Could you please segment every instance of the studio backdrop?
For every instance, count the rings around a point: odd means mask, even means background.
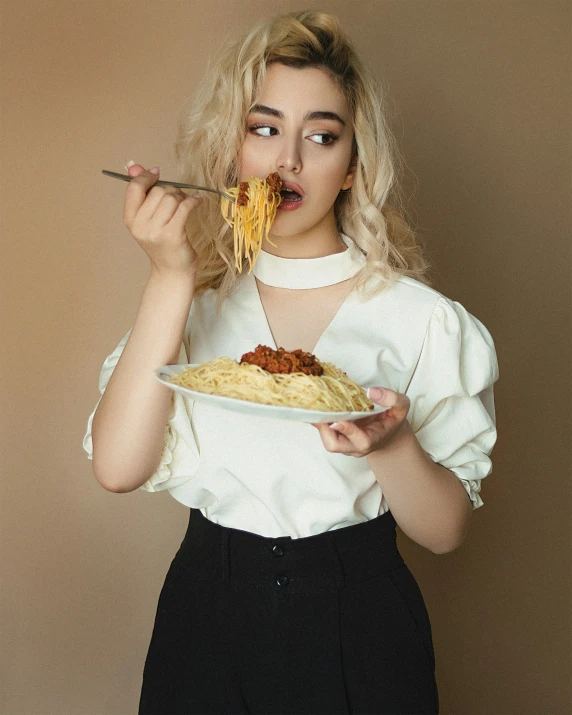
[[[400,536],[401,548],[424,593],[433,623],[442,712],[450,715],[559,715],[570,711],[570,374],[569,370],[570,2],[545,0],[325,0],[317,5],[289,1],[177,0],[3,0],[0,5],[1,157],[0,187],[2,324],[1,487],[2,616],[0,710],[4,715],[126,715],[136,712],[142,669],[160,587],[186,527],[187,511],[167,494],[111,494],[98,486],[81,445],[87,419],[98,398],[97,381],[102,362],[133,323],[148,273],[148,260],[121,223],[125,185],[102,176],[101,168],[122,171],[127,160],[160,166],[166,179],[175,173],[173,146],[178,118],[215,49],[236,30],[270,14],[312,7],[336,14],[387,90],[392,128],[405,158],[407,195],[412,218],[432,262],[435,288],[462,304],[486,325],[496,342],[501,377],[495,388],[499,437],[493,456],[494,471],[482,484],[483,507],[475,512],[468,539],[458,551],[437,557]]]

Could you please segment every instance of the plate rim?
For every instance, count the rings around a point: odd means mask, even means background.
[[[367,412],[356,411],[334,412],[328,412],[313,410],[306,408],[277,405],[271,405],[219,395],[192,390],[183,386],[168,382],[165,378],[178,374],[188,367],[195,367],[203,363],[187,363],[181,364],[164,365],[154,369],[154,373],[159,382],[175,392],[179,391],[198,402],[211,402],[215,397],[215,402],[219,400],[228,400],[232,401],[226,409],[270,418],[301,422],[317,422],[354,421],[385,412],[388,408],[374,404],[374,409]],[[282,413],[282,410],[295,410],[298,416],[291,412]],[[225,410],[224,403],[216,405]],[[272,415],[271,413],[277,410],[281,413]],[[262,407],[262,413],[258,412]]]

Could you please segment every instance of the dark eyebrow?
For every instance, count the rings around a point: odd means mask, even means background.
[[[342,126],[346,127],[346,122],[336,113],[328,111],[315,111],[309,112],[304,116],[304,121],[321,120],[333,120],[339,122]],[[251,113],[254,112],[265,115],[276,117],[280,119],[284,119],[284,114],[279,110],[259,104],[255,104],[250,110]]]

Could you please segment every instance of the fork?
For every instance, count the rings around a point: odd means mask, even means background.
[[[224,197],[231,202],[233,203],[237,200],[225,192],[211,188],[171,181],[159,180],[153,186],[159,185],[170,186],[187,189],[193,189],[212,192]],[[102,170],[103,174],[110,177],[125,181],[130,181],[135,177],[107,170]]]

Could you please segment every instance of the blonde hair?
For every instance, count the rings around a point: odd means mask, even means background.
[[[412,230],[404,219],[396,173],[397,154],[393,137],[387,126],[381,88],[362,64],[334,16],[322,12],[307,10],[278,16],[262,21],[244,35],[227,44],[216,54],[194,96],[193,109],[181,122],[175,147],[181,181],[219,188],[234,186],[238,183],[238,158],[246,132],[246,119],[262,86],[268,65],[278,63],[297,68],[316,67],[325,70],[343,92],[353,121],[356,170],[351,190],[338,194],[334,207],[338,231],[349,236],[366,255],[366,266],[353,278],[353,286],[367,297],[378,292],[400,275],[406,275],[426,283],[427,262]],[[235,269],[232,231],[224,221],[216,198],[209,198],[190,216],[188,228],[192,243],[199,256],[197,290],[217,289],[220,303],[232,290],[240,276]]]

